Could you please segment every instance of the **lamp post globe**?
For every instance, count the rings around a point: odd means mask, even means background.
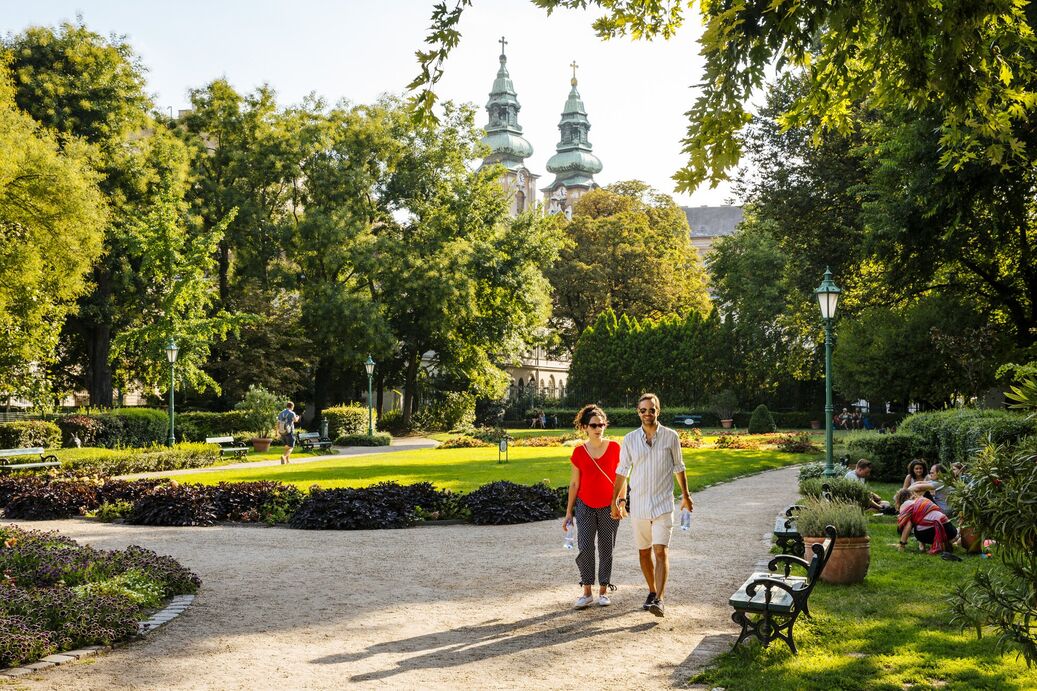
[[[826,268],[821,284],[815,291],[825,328],[825,380],[826,402],[825,408],[826,430],[826,449],[824,477],[833,477],[836,473],[833,463],[833,415],[834,411],[832,399],[831,368],[831,355],[832,327],[841,290],[833,281],[830,269]]]
[[[172,447],[175,443],[175,408],[174,401],[175,379],[175,364],[178,356],[179,348],[171,336],[164,347],[164,351],[170,366],[169,408],[169,435],[167,439],[167,445]]]
[[[368,436],[373,436],[373,416],[372,407],[373,385],[373,375],[375,367],[375,363],[369,354],[364,364],[369,383],[367,400],[369,417]]]

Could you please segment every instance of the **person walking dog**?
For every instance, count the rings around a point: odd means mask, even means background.
[[[575,519],[579,552],[576,558],[583,593],[574,604],[575,609],[584,609],[592,605],[607,606],[611,604],[607,591],[616,589],[611,582],[612,561],[619,521],[611,515],[611,497],[620,456],[619,443],[604,438],[607,422],[606,413],[597,405],[586,405],[577,414],[573,422],[576,429],[587,435],[587,442],[575,448],[570,459],[572,466],[566,513],[562,526],[564,532]],[[592,590],[595,580],[599,586],[598,598],[593,597]],[[595,578],[595,554],[598,558],[597,580]]]
[[[624,436],[613,491],[612,516],[618,519],[621,515],[621,504],[628,480],[630,485],[630,504],[628,508],[641,567],[649,592],[643,608],[660,617],[664,616],[663,600],[669,567],[668,546],[672,530],[674,507],[673,480],[675,475],[681,491],[681,509],[693,510],[693,502],[687,488],[686,474],[678,435],[675,431],[659,424],[660,402],[656,394],[646,393],[640,397],[637,407],[642,426]]]

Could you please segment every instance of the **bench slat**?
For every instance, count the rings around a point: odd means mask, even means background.
[[[791,613],[794,603],[792,598],[786,591],[776,588],[771,591],[771,601],[769,605],[765,602],[766,590],[762,586],[758,587],[755,595],[750,599],[745,589],[754,579],[750,579],[742,586],[740,590],[730,597],[729,604],[736,609],[761,612],[767,610],[778,613]]]
[[[0,450],[0,457],[34,455],[42,455],[45,449],[42,447],[32,447],[28,448],[6,449]]]

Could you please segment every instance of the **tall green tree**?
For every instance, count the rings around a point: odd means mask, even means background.
[[[87,290],[88,271],[101,254],[103,230],[107,219],[104,199],[97,187],[97,175],[90,166],[86,147],[74,144],[61,148],[56,138],[16,107],[10,73],[0,60],[0,181],[0,390],[8,395],[24,395],[38,400],[48,386],[42,374],[56,356],[62,322],[76,307],[75,301]]]
[[[613,184],[584,195],[576,205],[572,221],[564,227],[567,240],[557,263],[548,275],[554,290],[553,325],[565,346],[571,353],[580,335],[606,308],[636,318],[658,318],[671,313],[684,314],[691,310],[706,314],[710,308],[705,270],[691,241],[685,212],[668,195],[662,194],[638,180]]]
[[[101,260],[95,263],[90,278],[93,290],[80,300],[78,312],[67,319],[61,339],[65,344],[63,367],[67,373],[82,372],[81,384],[86,386],[94,405],[111,405],[113,394],[111,355],[112,339],[131,317],[134,308],[121,300],[123,296],[135,294],[126,227],[144,201],[150,176],[136,141],[147,132],[151,103],[145,92],[144,70],[128,43],[121,37],[104,38],[80,24],[65,23],[56,29],[35,26],[2,40],[2,51],[14,75],[15,101],[21,110],[58,135],[60,141],[91,147],[90,159],[109,210]]]

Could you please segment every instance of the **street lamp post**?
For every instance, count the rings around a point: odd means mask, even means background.
[[[834,477],[836,473],[833,464],[833,415],[834,411],[832,399],[831,368],[831,358],[832,326],[834,319],[837,305],[841,291],[832,280],[832,275],[830,269],[826,267],[821,285],[814,291],[818,301],[825,328],[825,377],[826,399],[825,411],[826,423],[826,451],[824,477]]]
[[[169,413],[169,436],[167,440],[167,445],[172,447],[175,443],[175,426],[174,422],[175,410],[174,401],[175,379],[175,365],[178,355],[178,348],[172,337],[170,337],[164,349],[168,361],[170,365]]]
[[[373,415],[372,411],[373,383],[373,376],[375,365],[375,363],[369,354],[369,356],[364,364],[368,379],[369,384],[367,401],[369,417],[368,436],[373,436]]]

